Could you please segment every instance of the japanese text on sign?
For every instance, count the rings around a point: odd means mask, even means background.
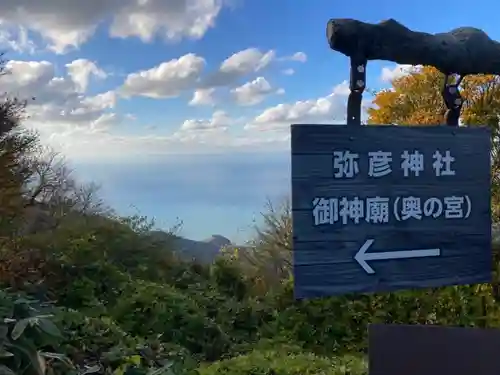
[[[392,217],[398,221],[405,221],[410,219],[421,220],[426,217],[436,219],[440,217],[447,219],[467,219],[470,215],[472,208],[470,197],[466,195],[464,196],[447,196],[443,198],[433,197],[424,200],[420,197],[411,196],[390,198],[386,197],[370,197],[363,199],[356,197],[349,199],[346,197],[334,198],[318,197],[313,200],[313,206],[312,213],[315,227],[319,225],[340,223],[344,225],[350,222],[358,224],[363,220],[369,223],[376,224],[390,223]]]
[[[348,151],[333,151],[333,166],[335,178],[353,178],[360,172],[359,167],[359,162],[360,154]],[[377,178],[391,174],[394,162],[392,152],[384,151],[376,151],[372,152],[368,152],[368,176]],[[417,151],[410,152],[406,150],[399,156],[400,160],[399,165],[403,172],[404,177],[408,177],[412,175],[418,177],[425,167],[425,155]],[[452,163],[456,160],[448,150],[443,153],[437,149],[432,156],[432,167],[436,176],[454,176],[455,172],[452,168]]]

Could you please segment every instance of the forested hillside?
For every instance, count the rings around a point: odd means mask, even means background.
[[[119,217],[100,200],[95,186],[83,186],[74,180],[64,160],[42,148],[36,135],[22,130],[25,104],[6,95],[0,105],[0,131],[1,135],[0,180],[1,299],[0,303],[1,325],[0,374],[202,374],[304,375],[309,374],[366,374],[367,324],[375,322],[433,324],[488,327],[500,327],[500,293],[496,269],[493,284],[407,291],[397,293],[347,296],[304,301],[294,301],[291,262],[291,216],[287,202],[264,208],[263,224],[255,231],[254,240],[243,249],[228,249],[211,264],[183,260],[176,256],[175,242],[163,237],[159,240],[151,235],[152,224],[143,217]],[[442,76],[432,69],[425,68],[393,82],[394,91],[380,92],[375,99],[376,108],[369,111],[370,123],[433,124],[442,122],[444,111],[438,99]],[[466,102],[463,119],[467,125],[488,124],[497,135],[500,106],[500,82],[496,76],[471,77],[464,83]],[[500,207],[498,172],[500,160],[494,149],[492,201],[496,221]]]

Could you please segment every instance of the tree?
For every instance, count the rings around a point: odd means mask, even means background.
[[[441,91],[444,80],[444,76],[435,69],[430,67],[424,67],[421,69],[412,69],[409,74],[393,80],[391,90],[382,90],[376,94],[373,103],[376,107],[368,109],[368,124],[397,124],[430,125],[439,124],[444,122],[444,116],[446,109],[441,96]]]
[[[285,199],[277,205],[268,200],[265,212],[261,213],[262,217],[262,223],[255,226],[255,233],[253,237],[245,247],[237,248],[229,248],[225,249],[225,255],[229,257],[239,265],[256,285],[258,290],[262,293],[271,289],[277,286],[281,286],[282,281],[287,279],[291,276],[292,268],[292,225],[291,208],[289,199]]]
[[[26,162],[26,156],[30,154],[35,149],[38,142],[38,138],[36,134],[26,130],[21,127],[21,122],[25,116],[26,102],[11,98],[5,95],[0,98],[0,229],[3,236],[8,235],[12,230],[15,219],[20,217],[23,209],[23,186],[30,173],[28,164]]]
[[[375,107],[368,110],[368,124],[384,124],[417,125],[423,126],[443,124],[446,109],[441,94],[444,82],[444,75],[432,67],[424,67],[420,69],[415,68],[409,74],[392,80],[392,90],[383,90],[376,94],[373,103]],[[495,221],[500,221],[500,155],[499,130],[500,108],[500,77],[492,75],[476,75],[465,77],[461,85],[461,93],[464,99],[461,119],[464,125],[472,126],[483,125],[489,126],[492,132],[492,214]]]
[[[26,161],[28,173],[24,182],[23,194],[25,198],[25,207],[29,210],[38,212],[42,209],[44,214],[50,215],[54,224],[58,223],[64,218],[71,214],[85,215],[102,214],[106,213],[107,209],[98,194],[99,186],[93,183],[85,184],[78,183],[64,158],[58,153],[46,147],[39,147]]]

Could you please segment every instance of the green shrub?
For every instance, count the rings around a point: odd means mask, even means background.
[[[207,317],[205,312],[192,298],[170,286],[138,281],[127,290],[117,304],[111,311],[112,316],[123,328],[134,335],[146,337],[157,337],[161,335],[162,340],[183,346],[192,353],[201,355],[204,359],[213,360],[218,358],[229,349],[230,341],[228,336],[214,320]]]
[[[174,369],[176,375],[187,369],[195,367],[195,363],[192,359],[188,350],[177,345],[162,342],[158,340],[152,340],[148,341],[143,338],[133,336],[129,334],[108,317],[95,318],[86,316],[77,311],[63,310],[57,315],[57,322],[64,327],[65,333],[64,339],[60,346],[60,350],[68,354],[72,360],[80,369],[86,366],[97,367],[106,374],[113,372],[117,374],[121,371],[125,374],[131,373],[138,374],[145,374],[152,369],[156,370],[166,367]]]
[[[76,363],[81,364],[88,362],[98,362],[101,358],[102,354],[117,348],[133,348],[141,342],[141,340],[132,336],[127,333],[109,317],[103,317],[99,318],[86,316],[78,311],[63,309],[55,316],[59,325],[64,328],[64,339],[61,345],[61,349],[68,353]]]
[[[206,365],[200,367],[197,371],[199,375],[348,375],[363,375],[367,373],[367,366],[364,360],[356,357],[343,357],[331,359],[324,357],[319,357],[311,353],[288,353],[278,350],[256,350],[249,354],[240,356]]]
[[[228,261],[223,257],[219,257],[214,263],[211,268],[211,275],[217,287],[224,295],[241,300],[248,295],[248,283],[243,274],[241,268],[237,267],[233,262]]]
[[[43,375],[49,371],[53,374],[75,374],[76,369],[64,354],[54,353],[54,349],[58,347],[59,343],[62,339],[61,333],[52,320],[53,316],[47,313],[53,309],[49,306],[41,306],[38,301],[0,291],[0,373],[7,375]]]

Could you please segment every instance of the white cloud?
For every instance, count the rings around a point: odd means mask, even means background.
[[[50,137],[59,132],[72,132],[76,127],[90,132],[106,130],[118,121],[119,118],[116,113],[106,111],[115,107],[116,103],[116,96],[112,91],[89,97],[79,97],[78,99],[69,101],[61,105],[55,102],[50,102],[43,105],[39,105],[35,104],[28,107],[31,117],[26,123],[35,128],[42,133],[43,137]]]
[[[87,40],[95,32],[97,25],[105,19],[121,10],[128,4],[134,4],[135,0],[88,0],[84,2],[79,1],[47,0],[42,2],[27,0],[5,0],[0,3],[0,21],[7,25],[21,25],[40,34],[49,44],[52,49],[58,52],[64,52],[70,47],[77,47]]]
[[[205,59],[192,53],[170,60],[150,69],[129,74],[119,91],[124,97],[139,96],[154,98],[171,98],[179,96],[185,90],[195,90],[189,105],[214,105],[213,95],[217,87],[232,85],[245,76],[262,71],[277,59],[274,50],[263,52],[255,48],[248,48],[234,54],[223,61],[218,70],[202,79],[202,74],[206,63]]]
[[[95,32],[98,26],[111,18],[109,32],[111,36],[124,38],[129,37],[137,37],[144,41],[149,41],[158,34],[168,40],[178,40],[185,37],[195,39],[199,39],[212,27],[223,6],[224,0],[177,0],[171,1],[149,0],[89,0],[85,1],[51,0],[38,1],[26,0],[2,0],[0,4],[0,24],[10,27],[19,25],[39,33],[49,44],[51,49],[59,53],[63,53],[72,47],[78,47],[89,39]]]
[[[283,61],[292,61],[304,63],[307,61],[307,55],[303,52],[297,52],[292,55],[285,56],[283,57],[279,57],[278,60]]]
[[[307,60],[307,55],[303,52],[296,52],[295,54],[290,57],[290,60],[301,62],[306,62]]]
[[[214,154],[232,152],[252,152],[286,150],[289,145],[289,134],[266,132],[244,133],[243,126],[248,119],[231,117],[224,111],[215,111],[209,118],[189,119],[182,122],[176,130],[163,135],[156,133],[157,127],[147,127],[142,135],[125,132],[115,125],[126,117],[108,111],[115,105],[116,97],[111,92],[95,97],[90,97],[80,104],[80,110],[67,113],[64,117],[57,117],[59,112],[55,110],[38,115],[37,121],[31,125],[41,132],[44,142],[62,153],[70,159],[76,161],[91,160],[99,162],[106,160],[112,162],[125,159],[130,162],[172,155]],[[89,122],[88,114],[94,113],[93,120]],[[109,110],[105,112],[99,112],[105,108]],[[166,120],[165,125],[173,125]],[[49,116],[54,115],[55,121]],[[42,117],[46,121],[39,121]]]
[[[218,71],[209,76],[203,83],[203,87],[213,87],[230,85],[240,78],[252,73],[258,72],[269,66],[276,58],[276,54],[274,50],[270,50],[265,53],[255,48],[248,48],[234,54],[222,62]]]
[[[75,90],[74,83],[70,80],[55,76],[55,69],[52,63],[45,61],[18,61],[12,60],[7,63],[5,67],[8,74],[1,78],[1,85],[5,91],[22,98],[29,98],[36,97],[36,105],[43,105],[49,103],[56,103],[61,105],[67,102],[75,99],[78,95]]]
[[[286,150],[289,145],[289,134],[266,132],[257,132],[253,134],[246,134],[241,131],[245,119],[232,118],[223,111],[215,111],[209,119],[186,119],[175,132],[165,135],[154,134],[142,135],[123,133],[119,133],[119,128],[115,127],[110,132],[107,124],[101,132],[95,124],[92,131],[81,127],[73,127],[52,133],[47,142],[72,160],[121,161],[125,160],[132,162],[160,156],[176,155],[215,154],[231,152],[252,152]]]
[[[231,120],[224,111],[215,111],[210,119],[191,119],[184,121],[179,130],[175,134],[174,132],[174,137],[186,138],[186,136],[191,138],[204,132],[226,131],[231,123]]]
[[[346,101],[349,90],[348,82],[344,82],[334,87],[333,91],[329,95],[315,99],[280,104],[265,110],[245,126],[246,130],[260,130],[264,131],[281,129],[286,130],[293,123],[303,123],[307,122],[320,123],[328,123],[344,121],[346,109]]]
[[[307,122],[320,123],[331,123],[340,122],[345,116],[345,107],[347,95],[349,91],[347,81],[335,87],[330,94],[324,97],[275,106],[267,109],[252,120],[231,117],[225,111],[215,111],[211,117],[203,119],[187,119],[180,124],[176,131],[163,135],[156,134],[142,135],[123,133],[116,127],[110,128],[111,123],[118,121],[117,116],[108,113],[117,98],[111,93],[103,93],[100,98],[89,98],[82,104],[97,110],[108,108],[107,115],[94,122],[91,128],[80,126],[67,127],[60,131],[51,133],[50,142],[71,159],[114,159],[126,157],[130,160],[137,160],[164,155],[197,154],[252,151],[252,152],[284,150],[288,149],[290,135],[287,129],[290,124]],[[257,131],[243,131],[244,129]]]
[[[0,23],[0,47],[12,50],[19,53],[35,54],[36,49],[35,43],[29,38],[27,29],[23,27],[14,27],[2,28]]]
[[[153,98],[170,98],[177,97],[182,91],[195,88],[197,85],[201,74],[205,65],[205,60],[197,55],[190,53],[179,58],[171,60],[151,69],[134,73],[128,75],[123,86],[120,89],[120,94],[126,97],[134,96],[143,96]]]
[[[154,36],[158,34],[170,40],[178,40],[184,37],[199,39],[204,36],[208,29],[215,25],[215,21],[222,7],[222,1],[218,0],[186,0],[164,1],[146,1],[142,0],[135,3],[135,4],[123,7],[114,19],[113,23],[110,30],[112,36],[123,37],[138,37],[145,41],[151,41]]]
[[[47,61],[20,61],[12,60],[7,62],[5,68],[8,74],[1,78],[3,79],[2,85],[7,85],[7,89],[11,89],[15,86],[25,87],[45,81],[49,80],[54,77],[55,72],[53,64]]]
[[[215,104],[215,100],[213,96],[215,90],[214,88],[210,88],[208,89],[198,89],[194,91],[193,97],[189,103],[189,105],[194,106],[212,106]]]
[[[294,74],[295,72],[295,70],[291,68],[287,69],[286,69],[281,72],[285,75],[289,75],[290,76]]]
[[[275,51],[271,50],[265,53],[263,53],[257,49],[253,48],[250,48],[234,54],[223,62],[220,67],[220,71],[224,73],[231,73],[236,72],[244,74],[252,72],[257,72],[270,64],[275,58]]]
[[[267,95],[271,94],[274,90],[267,80],[263,77],[259,77],[254,80],[234,89],[231,91],[235,98],[238,104],[245,106],[249,106],[257,104],[263,101]]]
[[[91,77],[95,77],[99,79],[103,79],[107,77],[107,73],[100,69],[95,62],[84,59],[77,59],[66,65],[67,70],[69,75],[75,84],[79,92],[84,92],[86,91]]]
[[[206,62],[204,58],[192,53],[170,60],[150,69],[136,72],[129,74],[119,92],[123,97],[142,96],[158,99],[171,98],[177,97],[186,90],[194,90],[192,98],[188,104],[192,106],[213,106],[215,102],[214,94],[216,88],[226,86],[233,87],[243,78],[253,74],[261,72],[274,62],[286,59],[302,59],[302,52],[283,58],[278,58],[274,50],[262,51],[256,48],[249,48],[235,53],[224,60],[216,71],[204,76],[202,75]],[[267,82],[261,78],[231,90],[240,104],[249,105],[260,102],[264,94],[268,93]],[[283,72],[288,75],[295,73],[291,68]],[[252,93],[255,93],[253,100],[247,100]]]
[[[418,65],[417,67],[410,65],[403,64],[399,64],[391,68],[387,67],[383,67],[382,70],[380,79],[384,82],[390,83],[394,80],[409,74],[416,69],[419,69]]]
[[[74,128],[71,132],[61,133],[55,133],[50,140],[52,145],[70,159],[79,161],[88,160],[116,162],[133,162],[148,159],[154,159],[159,157],[184,155],[233,153],[238,152],[253,152],[287,150],[289,146],[289,133],[260,132],[250,135],[232,135],[230,131],[218,130],[194,131],[189,132],[179,131],[173,135],[144,135],[116,134],[108,132],[97,133],[85,131],[81,128]]]
[[[83,98],[80,103],[96,110],[103,110],[109,108],[115,108],[117,101],[117,94],[113,91],[109,91],[90,97]]]
[[[27,111],[30,116],[25,123],[27,127],[36,129],[40,133],[43,142],[49,142],[55,137],[73,134],[78,128],[77,132],[95,133],[104,131],[119,120],[119,116],[112,111],[116,104],[116,94],[111,91],[91,96],[87,96],[82,93],[78,84],[74,82],[70,74],[70,68],[65,76],[56,76],[53,64],[47,61],[9,61],[6,65],[6,69],[9,73],[1,78],[1,83],[4,90],[10,94],[23,99],[36,98],[33,102],[28,104]],[[74,64],[70,63],[70,67],[78,66],[78,63]]]

